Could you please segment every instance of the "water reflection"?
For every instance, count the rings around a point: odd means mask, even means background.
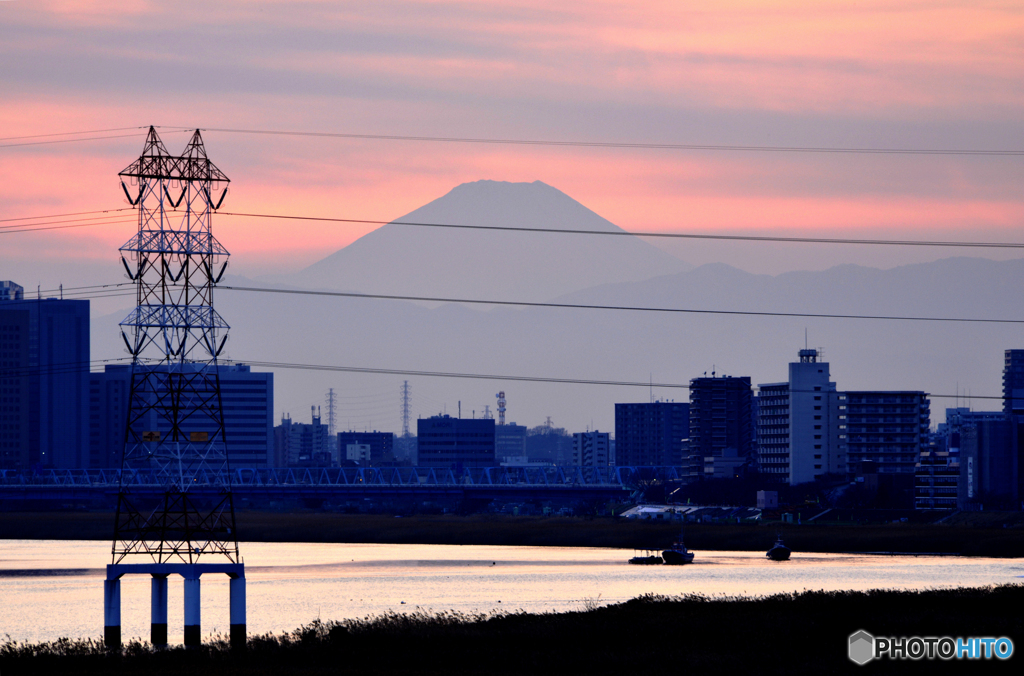
[[[287,631],[312,620],[359,617],[388,611],[455,610],[467,613],[525,610],[531,612],[578,610],[591,602],[614,603],[645,594],[759,595],[815,589],[928,588],[986,585],[1018,581],[1024,571],[1024,561],[1017,559],[795,553],[789,562],[768,562],[762,552],[697,551],[694,563],[686,566],[627,566],[632,550],[487,546],[247,543],[242,546],[247,565],[248,626],[251,633]],[[0,632],[18,640],[39,641],[62,637],[99,637],[102,633],[102,580],[111,545],[102,542],[5,541],[0,552]],[[149,636],[149,578],[128,576],[122,580],[122,624],[125,638]],[[202,623],[204,634],[227,633],[228,583],[225,575],[202,578]],[[170,577],[169,638],[172,643],[182,641],[182,585],[180,577]]]

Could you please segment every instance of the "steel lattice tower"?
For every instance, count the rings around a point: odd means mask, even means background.
[[[401,406],[402,424],[402,437],[410,437],[409,429],[411,410],[411,391],[407,379],[402,386],[402,402]]]
[[[120,249],[124,266],[137,291],[137,308],[119,324],[132,361],[130,396],[112,555],[114,565],[139,554],[156,563],[196,563],[202,558],[239,563],[238,548],[217,360],[226,340],[229,326],[213,308],[213,289],[226,269],[228,253],[212,235],[211,216],[226,196],[228,178],[208,159],[199,130],[193,134],[182,156],[171,156],[151,126],[141,157],[119,174],[127,197],[139,214],[138,233]],[[142,482],[140,476],[163,487],[161,500],[147,503],[140,490],[132,491]]]

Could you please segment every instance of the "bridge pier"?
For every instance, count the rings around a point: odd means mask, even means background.
[[[151,587],[151,644],[155,647],[163,647],[167,645],[168,603],[168,574],[152,574]]]
[[[201,609],[200,578],[197,574],[194,578],[185,577],[184,582],[184,646],[191,647],[201,645]]]
[[[104,580],[104,642],[106,647],[112,649],[121,647],[121,610],[120,587],[120,576],[113,579]]]
[[[244,650],[246,645],[246,582],[244,576],[232,576],[229,583],[230,627],[230,643],[233,650],[237,651]]]
[[[120,579],[127,574],[151,574],[151,642],[154,647],[167,646],[168,575],[179,574],[184,578],[184,645],[188,647],[201,645],[201,576],[205,573],[228,574],[230,599],[230,640],[233,650],[244,650],[246,643],[246,592],[244,564],[220,563],[152,563],[148,564],[111,564],[107,566],[107,578],[104,582],[104,642],[107,647],[113,649],[121,647],[121,618]]]

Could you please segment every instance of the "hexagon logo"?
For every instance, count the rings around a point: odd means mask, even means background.
[[[874,647],[874,637],[870,634],[863,630],[860,630],[849,637],[848,655],[850,660],[862,666],[873,659]]]

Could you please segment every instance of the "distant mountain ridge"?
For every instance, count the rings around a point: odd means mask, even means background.
[[[303,287],[391,294],[542,300],[601,284],[643,280],[656,275],[680,273],[693,267],[639,238],[458,229],[398,225],[392,221],[296,274],[274,277],[275,282]],[[622,229],[555,188],[541,182],[515,183],[484,180],[459,185],[446,194],[395,221],[528,228],[553,228],[626,233]]]

